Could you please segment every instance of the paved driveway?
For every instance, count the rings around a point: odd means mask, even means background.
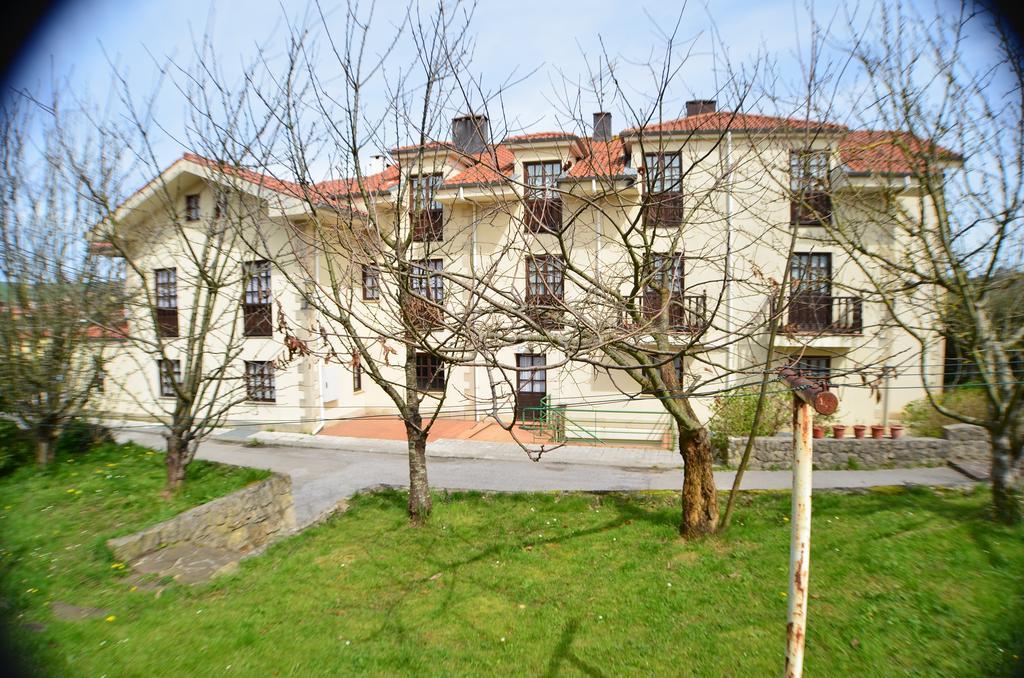
[[[428,470],[431,486],[438,489],[496,491],[553,491],[678,490],[682,483],[682,472],[674,458],[663,465],[645,464],[643,458],[603,459],[599,462],[585,463],[553,453],[540,462],[531,462],[520,450],[518,458],[510,451],[487,447],[486,458],[453,457],[449,448],[442,448],[440,457],[429,452]],[[331,512],[339,502],[362,490],[376,486],[407,486],[408,466],[402,446],[361,445],[364,449],[328,449],[294,446],[254,447],[211,440],[201,444],[196,457],[229,464],[262,468],[291,475],[297,522],[304,526]],[[860,488],[883,485],[930,485],[953,486],[971,483],[970,479],[948,467],[860,471],[814,471],[815,489]],[[791,487],[790,471],[748,471],[744,477],[743,489],[782,490]],[[117,437],[162,449],[164,440],[155,430],[129,429],[121,432]],[[732,471],[715,472],[718,489],[730,489],[734,476]]]

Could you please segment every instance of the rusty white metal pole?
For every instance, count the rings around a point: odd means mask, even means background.
[[[793,476],[787,628],[787,646],[784,676],[788,678],[799,678],[802,674],[806,630],[809,574],[812,478],[812,444],[813,410],[811,404],[794,395]]]

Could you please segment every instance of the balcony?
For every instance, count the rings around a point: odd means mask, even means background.
[[[563,302],[561,297],[554,295],[526,295],[524,313],[535,323],[543,329],[555,330],[563,327],[565,323]]]
[[[838,297],[827,295],[808,295],[793,295],[788,299],[786,324],[782,328],[785,333],[799,334],[860,335],[863,329],[862,299],[855,297]]]
[[[831,222],[832,210],[832,202],[830,194],[823,192],[815,192],[794,196],[791,202],[791,224],[798,226],[823,226]]]
[[[667,305],[662,303],[662,295],[658,292],[649,292],[643,296],[642,307],[643,316],[656,324],[662,319],[664,311],[668,312],[667,323],[667,330],[675,332],[697,334],[705,329],[707,325],[707,301],[706,294],[696,295],[670,295]]]
[[[427,332],[437,329],[442,325],[443,313],[441,306],[415,293],[405,298],[405,318],[410,328],[420,332]]]
[[[683,193],[675,192],[651,194],[646,210],[646,225],[650,227],[678,227],[682,224],[684,215]]]
[[[426,209],[410,213],[410,218],[412,225],[412,238],[414,242],[439,242],[443,240],[443,210],[435,209]]]
[[[525,204],[525,220],[528,230],[533,233],[559,233],[562,229],[562,201],[557,198],[552,199],[526,199]]]

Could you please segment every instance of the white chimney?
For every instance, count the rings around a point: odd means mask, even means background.
[[[370,156],[363,169],[363,174],[367,176],[383,172],[386,166],[385,156],[380,154],[375,154]]]

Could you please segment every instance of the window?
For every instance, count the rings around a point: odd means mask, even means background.
[[[525,219],[528,229],[535,233],[558,233],[562,227],[562,201],[556,189],[558,180],[562,172],[561,161],[546,161],[544,162],[524,163],[524,175],[526,187],[525,198]]]
[[[517,375],[516,414],[522,421],[535,421],[542,418],[542,402],[547,393],[546,384],[546,356],[542,354],[516,354]]]
[[[366,264],[362,264],[362,296],[363,300],[378,300],[380,296],[380,270],[376,265]]]
[[[644,157],[644,164],[646,175],[646,225],[657,227],[662,226],[676,227],[682,224],[683,216],[681,158],[680,153],[647,153]]]
[[[674,253],[670,254],[652,254],[651,274],[649,288],[653,290],[666,290],[673,295],[684,293],[684,259],[682,253]]]
[[[197,194],[192,194],[185,197],[186,206],[185,211],[185,217],[187,221],[197,221],[200,217],[200,196]]]
[[[536,303],[549,303],[554,300],[562,300],[564,296],[564,262],[561,257],[548,255],[526,257],[526,277],[527,287],[526,291],[527,303],[531,303],[531,299]]]
[[[410,287],[412,292],[437,304],[442,304],[444,296],[444,278],[439,274],[443,269],[443,259],[430,259],[414,262],[411,268]]]
[[[354,354],[352,363],[353,377],[353,391],[357,392],[362,390],[362,369],[359,354]]]
[[[273,361],[245,361],[245,376],[247,397],[250,401],[267,402],[276,402],[275,369]]]
[[[646,153],[644,159],[647,176],[647,189],[651,194],[672,193],[681,193],[681,157],[679,152],[675,153]]]
[[[222,192],[218,192],[216,195],[216,200],[214,210],[214,218],[222,218],[227,216],[228,197],[226,193]]]
[[[416,387],[423,391],[444,391],[446,385],[443,361],[438,356],[427,353],[417,353],[415,358],[416,380]]]
[[[706,326],[706,299],[705,295],[686,295],[684,278],[685,268],[685,258],[680,252],[669,254],[653,254],[649,266],[649,276],[642,301],[642,312],[648,318],[660,318],[667,305],[667,326],[673,330],[695,332],[699,331]]]
[[[682,391],[685,373],[683,359],[682,355],[678,355],[673,360],[673,367],[676,384],[676,395],[682,395]]]
[[[436,200],[435,196],[442,183],[442,175],[435,174],[412,177],[410,186],[412,197],[412,208],[410,212],[410,218],[412,225],[412,236],[414,242],[430,242],[443,240],[443,209],[441,203]]]
[[[176,276],[176,268],[155,269],[156,325],[157,335],[161,337],[177,337],[179,333]]]
[[[803,150],[790,152],[791,223],[795,225],[815,226],[830,221],[832,210],[829,188],[829,151],[820,151]]]
[[[176,397],[176,390],[175,385],[181,383],[181,366],[179,360],[157,360],[160,397]]]
[[[803,356],[793,364],[793,368],[798,371],[801,375],[811,379],[829,381],[831,374],[831,357],[809,356]]]
[[[244,331],[246,336],[272,336],[271,274],[271,265],[269,261],[261,260],[245,262],[243,266],[245,286],[243,305],[244,317]]]

